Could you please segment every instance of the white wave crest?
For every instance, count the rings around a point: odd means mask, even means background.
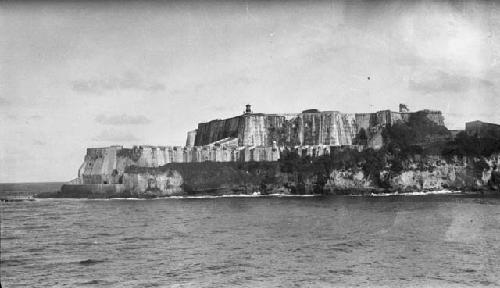
[[[434,191],[424,191],[406,192],[398,193],[400,192],[386,193],[381,193],[375,194],[377,193],[371,193],[370,196],[380,197],[389,196],[416,196],[437,195],[456,194],[460,194],[464,192],[460,191],[442,190],[441,190],[438,190]]]

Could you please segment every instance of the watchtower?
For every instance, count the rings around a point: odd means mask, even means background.
[[[402,113],[408,113],[410,111],[407,105],[403,104],[399,104],[399,112]]]

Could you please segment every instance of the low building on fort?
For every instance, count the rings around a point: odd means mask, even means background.
[[[500,139],[500,125],[492,123],[487,123],[480,121],[475,121],[471,122],[467,122],[465,132],[470,136],[476,136],[479,138],[493,138]]]

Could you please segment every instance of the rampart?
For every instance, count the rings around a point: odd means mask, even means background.
[[[315,109],[310,109],[298,114],[276,114],[246,113],[240,116],[221,120],[213,120],[207,123],[199,123],[197,130],[188,132],[188,143],[194,137],[196,146],[209,145],[216,141],[227,138],[238,138],[238,146],[270,146],[275,143],[280,146],[315,145],[324,145],[339,146],[356,144],[356,137],[362,128],[371,136],[375,136],[384,126],[399,122],[408,122],[413,112],[395,112],[388,110],[379,111],[375,113],[359,113],[353,114],[334,111],[325,111],[321,112]],[[423,114],[430,120],[439,125],[444,126],[444,119],[440,111],[423,110],[418,112]]]

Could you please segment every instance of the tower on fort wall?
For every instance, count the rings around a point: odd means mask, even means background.
[[[252,113],[251,106],[250,104],[246,104],[246,106],[245,104],[246,108],[244,112],[244,114],[250,114]]]
[[[410,112],[410,111],[407,105],[401,103],[400,105],[399,103],[399,113],[406,113]]]
[[[186,146],[189,147],[195,146],[195,142],[197,131],[196,129],[194,130],[188,131],[187,133]]]

